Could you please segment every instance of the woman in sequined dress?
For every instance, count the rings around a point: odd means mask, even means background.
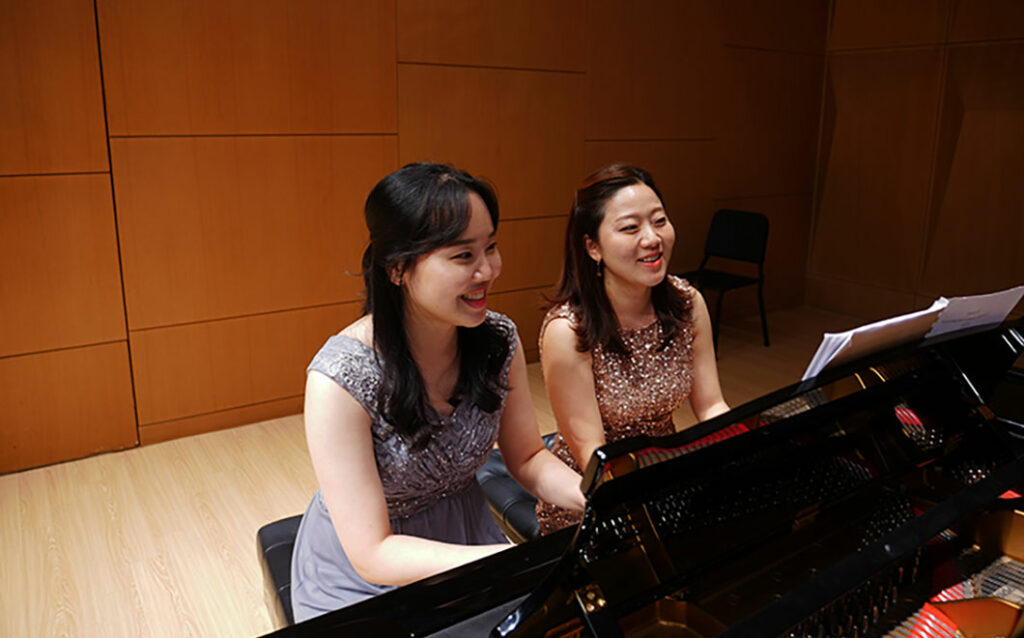
[[[590,175],[576,194],[567,229],[563,270],[556,297],[542,324],[540,343],[542,367],[551,404],[559,427],[553,446],[554,453],[577,471],[587,463],[595,449],[604,443],[638,435],[665,436],[675,431],[671,415],[688,397],[696,417],[702,421],[729,410],[720,388],[708,313],[702,296],[684,280],[666,274],[676,234],[655,183],[647,171],[627,165],[611,165]],[[536,510],[542,534],[579,522],[580,514],[540,499]]]
[[[538,496],[579,511],[584,506],[577,475],[548,451],[540,439],[528,387],[525,361],[513,322],[486,309],[487,292],[502,268],[495,237],[499,209],[491,188],[466,173],[435,164],[412,164],[384,178],[371,192],[364,208],[371,241],[363,257],[367,314],[328,340],[309,365],[305,399],[306,436],[319,487],[303,517],[293,552],[291,585],[294,619],[301,621],[507,548],[474,475],[497,441],[512,475]]]

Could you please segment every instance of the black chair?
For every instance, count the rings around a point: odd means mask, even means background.
[[[764,275],[763,270],[769,227],[769,222],[766,216],[760,213],[728,209],[720,209],[714,214],[706,240],[704,256],[697,270],[681,274],[701,291],[711,290],[717,293],[716,308],[713,319],[713,338],[716,354],[722,303],[726,291],[756,284],[765,347],[770,345],[763,294]],[[706,267],[711,257],[751,263],[757,265],[757,277],[746,276]]]
[[[302,515],[299,514],[269,523],[260,528],[257,533],[258,552],[264,577],[264,599],[276,630],[295,623],[291,605],[290,578],[292,552]]]

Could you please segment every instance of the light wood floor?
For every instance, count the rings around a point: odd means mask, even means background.
[[[267,522],[302,511],[316,487],[298,415],[0,477],[0,636],[25,637],[56,636],[254,636],[273,629],[264,604],[262,578],[255,543],[256,529]],[[733,407],[798,380],[825,331],[840,331],[861,323],[854,318],[806,308],[778,311],[769,316],[773,347],[762,347],[757,316],[731,322],[721,329],[719,367],[726,398]],[[538,364],[530,364],[530,382],[542,431],[555,429]],[[695,422],[686,406],[675,417],[679,428]]]

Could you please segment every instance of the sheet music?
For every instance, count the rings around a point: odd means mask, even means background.
[[[818,349],[811,361],[801,380],[806,380],[815,376],[827,367],[845,362],[867,354],[922,338],[935,336],[972,327],[1001,323],[1024,296],[1024,284],[1010,289],[994,293],[951,298],[940,297],[927,309],[879,321],[840,333],[825,333]]]
[[[940,314],[948,306],[948,300],[941,298],[926,309],[864,325],[842,333],[824,333],[821,345],[811,361],[801,380],[812,378],[821,372],[826,366],[839,364],[874,351],[922,338],[934,324]]]
[[[930,337],[972,327],[998,323],[1002,322],[1024,296],[1024,284],[1007,290],[989,294],[953,298],[948,300],[948,305],[926,336]]]

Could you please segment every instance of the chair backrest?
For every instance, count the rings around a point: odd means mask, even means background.
[[[764,262],[769,226],[769,222],[766,216],[760,213],[728,209],[720,209],[714,214],[705,247],[705,257],[721,257],[759,264]]]

